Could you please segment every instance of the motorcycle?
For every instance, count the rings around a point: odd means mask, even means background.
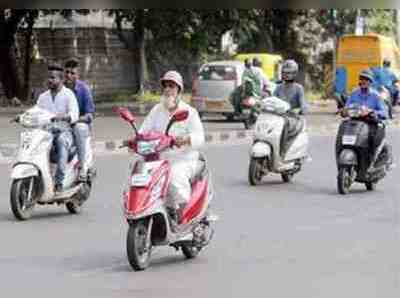
[[[368,191],[374,190],[378,181],[385,177],[388,170],[391,164],[390,158],[385,158],[383,152],[386,141],[384,139],[374,154],[370,153],[369,131],[370,127],[369,123],[380,126],[384,126],[383,122],[377,118],[375,114],[370,109],[368,114],[364,114],[365,107],[358,105],[353,105],[347,109],[348,118],[343,121],[339,127],[338,133],[336,139],[336,159],[338,171],[337,180],[337,186],[339,194],[347,194],[351,186],[354,182],[364,183]]]
[[[191,198],[183,210],[180,221],[176,222],[166,204],[167,194],[171,179],[170,175],[171,167],[169,161],[161,158],[160,153],[173,147],[175,143],[175,137],[168,135],[169,130],[175,122],[184,121],[188,116],[188,111],[182,110],[175,113],[172,117],[164,133],[153,132],[142,134],[138,133],[135,123],[135,118],[127,109],[117,108],[113,110],[118,113],[122,119],[130,123],[135,133],[135,138],[124,141],[120,148],[127,147],[132,151],[142,157],[131,164],[131,171],[128,185],[123,195],[125,217],[129,225],[127,236],[127,255],[129,263],[135,271],[146,269],[149,265],[153,246],[163,246],[168,245],[173,247],[177,250],[181,249],[185,257],[190,259],[196,257],[201,250],[210,243],[214,232],[212,222],[216,221],[217,217],[209,213],[210,205],[213,195],[210,175],[204,155],[200,156],[196,178],[192,182]]]
[[[78,181],[78,173],[79,163],[76,152],[76,146],[69,153],[63,187],[64,191],[57,193],[54,192],[54,175],[56,166],[53,157],[53,135],[50,131],[61,125],[66,125],[60,121],[54,121],[55,114],[37,107],[33,107],[11,121],[21,124],[24,129],[20,135],[20,141],[16,161],[12,164],[11,178],[10,203],[12,212],[17,219],[21,220],[25,220],[31,217],[35,205],[59,204],[65,204],[66,208],[70,213],[75,214],[79,213],[83,204],[89,197],[95,173],[94,169],[91,165],[87,181],[83,182]],[[88,150],[86,160],[89,165],[93,164],[92,150]],[[90,144],[90,138],[86,141]]]
[[[245,129],[251,129],[253,128],[259,114],[259,106],[260,96],[254,91],[255,89],[254,83],[250,80],[246,80],[242,85],[238,86],[230,96],[230,101],[234,107],[235,112],[231,118],[244,123]],[[270,91],[266,90],[265,93]]]
[[[251,185],[257,185],[261,183],[263,176],[265,176],[270,172],[281,174],[283,182],[290,182],[295,174],[300,171],[304,162],[310,160],[307,152],[309,140],[307,132],[305,119],[290,110],[290,105],[286,102],[276,97],[267,97],[262,100],[260,108],[261,112],[255,125],[253,144],[250,151],[250,162],[248,172],[248,180]]]

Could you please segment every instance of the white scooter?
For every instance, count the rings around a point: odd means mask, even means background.
[[[281,174],[283,182],[290,182],[294,174],[300,171],[303,163],[309,159],[308,154],[308,143],[309,143],[305,119],[290,111],[290,105],[286,102],[276,97],[267,97],[262,100],[260,110],[260,114],[255,125],[253,144],[250,151],[250,162],[248,176],[250,185],[256,185],[261,183],[263,177],[270,172]]]
[[[21,132],[20,141],[17,157],[12,167],[11,180],[10,202],[12,211],[15,217],[20,220],[25,220],[31,217],[33,209],[36,204],[65,204],[68,211],[74,214],[80,212],[81,206],[89,197],[93,180],[95,175],[94,171],[89,172],[87,182],[78,182],[79,163],[76,152],[76,147],[73,147],[68,157],[68,162],[65,175],[63,187],[64,191],[56,194],[54,191],[54,176],[56,165],[51,162],[51,150],[53,146],[53,136],[50,130],[55,128],[59,125],[65,125],[65,122],[53,122],[54,114],[35,106],[16,118],[15,121],[21,124],[25,129]],[[91,169],[93,164],[92,148],[88,146],[86,162]],[[90,138],[86,141],[90,144]]]

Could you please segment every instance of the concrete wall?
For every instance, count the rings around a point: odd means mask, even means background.
[[[33,92],[36,96],[40,91],[44,90],[47,77],[47,64],[57,62],[63,64],[69,57],[75,57],[80,60],[81,68],[81,78],[87,82],[92,88],[95,98],[95,100],[121,90],[134,89],[134,80],[133,54],[126,49],[117,36],[115,29],[105,28],[35,28],[34,33],[37,43],[37,47],[34,61],[31,67],[31,84]],[[24,41],[22,37],[18,36],[19,49],[23,49]],[[22,54],[19,58],[23,61]]]

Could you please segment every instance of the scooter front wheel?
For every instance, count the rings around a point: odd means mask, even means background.
[[[338,192],[343,195],[348,194],[352,183],[352,177],[351,179],[350,169],[345,167],[341,167],[340,169],[339,167],[339,174],[338,172],[337,182]]]
[[[11,209],[15,217],[19,220],[26,220],[30,218],[35,205],[35,199],[34,201],[35,194],[37,187],[35,184],[35,177],[29,177],[25,178],[19,179],[13,181],[11,186],[10,197],[10,201]]]
[[[261,159],[251,158],[250,160],[248,176],[249,181],[250,185],[258,185],[261,183],[263,175],[264,175],[262,167],[262,161]]]
[[[145,220],[140,220],[131,223],[128,230],[127,241],[127,254],[128,260],[130,264],[135,271],[144,270],[149,266],[152,248],[150,238],[148,234],[148,228]]]

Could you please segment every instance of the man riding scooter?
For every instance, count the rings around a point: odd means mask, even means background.
[[[167,204],[170,209],[171,217],[179,225],[183,210],[190,198],[191,194],[191,181],[195,176],[199,167],[199,153],[196,149],[205,143],[204,129],[197,111],[183,101],[181,97],[184,88],[182,76],[177,71],[169,71],[161,78],[162,94],[160,102],[153,108],[145,119],[138,133],[144,133],[152,131],[163,133],[165,132],[169,121],[173,114],[178,110],[186,110],[190,113],[185,121],[173,124],[170,130],[170,135],[177,136],[175,145],[179,148],[173,151],[164,153],[166,158],[171,162],[171,183],[168,192],[168,200]]]
[[[88,150],[92,148],[86,148],[87,144],[87,140],[90,136],[92,128],[93,116],[95,109],[92,94],[89,87],[86,83],[79,79],[79,62],[74,59],[70,59],[65,64],[65,85],[73,91],[78,101],[79,109],[79,119],[73,126],[73,133],[78,152],[78,157],[80,164],[79,181],[86,181],[89,168],[92,165],[88,165],[85,159]]]
[[[387,112],[382,101],[379,97],[379,94],[369,86],[373,83],[374,76],[370,70],[365,70],[360,72],[359,77],[359,88],[352,92],[349,99],[346,103],[345,108],[341,111],[343,117],[348,115],[347,109],[355,105],[358,105],[364,107],[363,113],[361,116],[371,115],[379,120],[384,120],[387,119]],[[391,147],[387,144],[381,144],[385,137],[385,127],[384,122],[380,121],[378,122],[369,122],[369,133],[370,155],[369,157],[371,161],[381,160],[383,162],[389,161],[391,167],[392,156]]]
[[[275,90],[273,95],[289,103],[293,112],[291,116],[286,118],[286,128],[283,133],[282,140],[284,141],[281,143],[285,145],[280,149],[282,150],[281,154],[282,156],[284,152],[286,147],[287,140],[296,132],[296,128],[299,122],[300,121],[304,121],[297,115],[303,115],[306,113],[307,109],[303,86],[295,81],[299,68],[297,62],[294,60],[290,59],[283,62],[281,72],[283,82],[277,86]]]
[[[37,104],[38,107],[56,114],[55,121],[60,121],[60,125],[52,130],[55,139],[54,144],[56,151],[57,169],[55,175],[55,192],[61,192],[63,188],[63,182],[65,175],[65,171],[68,159],[68,155],[73,144],[73,138],[71,129],[71,125],[77,121],[79,117],[79,107],[74,93],[63,85],[63,68],[59,66],[51,66],[47,69],[49,70],[48,84],[49,90],[41,94],[38,99]]]

